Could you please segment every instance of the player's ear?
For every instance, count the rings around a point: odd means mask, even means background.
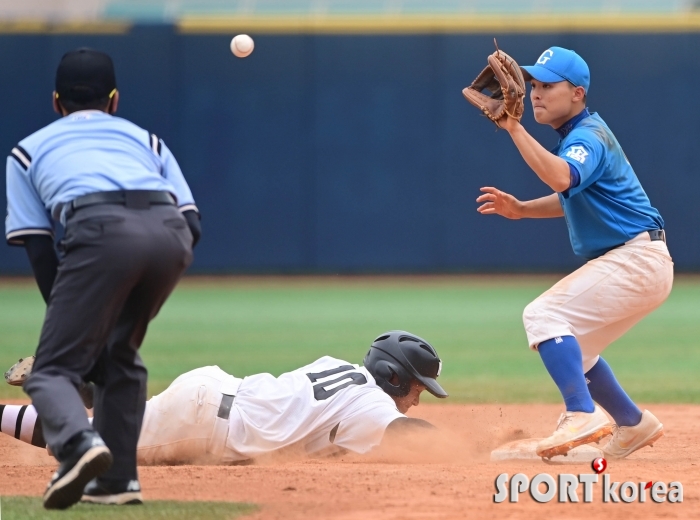
[[[586,97],[586,93],[584,88],[582,86],[578,86],[574,88],[574,93],[573,100],[574,102],[585,101]]]
[[[58,95],[56,91],[52,91],[52,102],[53,110],[58,114],[62,116],[63,116],[63,111],[62,113],[61,107],[58,101]]]
[[[110,94],[110,101],[108,106],[107,113],[111,115],[112,114],[116,113],[117,109],[118,109],[119,95],[119,91],[115,89]]]

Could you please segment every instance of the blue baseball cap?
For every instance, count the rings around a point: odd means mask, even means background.
[[[578,54],[571,50],[559,47],[551,47],[542,53],[534,66],[521,66],[526,80],[534,79],[544,83],[554,83],[564,81],[568,81],[575,86],[582,86],[587,93],[590,85],[590,72],[587,64]]]

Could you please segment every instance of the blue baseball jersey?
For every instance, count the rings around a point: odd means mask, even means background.
[[[559,198],[564,212],[572,246],[575,254],[591,260],[624,243],[644,231],[664,228],[664,222],[658,211],[652,206],[635,173],[618,142],[604,121],[595,113],[587,117],[582,118],[552,152],[576,168],[580,175],[579,184],[560,194]]]
[[[149,190],[166,191],[174,195],[181,211],[197,210],[191,191],[174,156],[160,138],[126,120],[95,110],[78,111],[61,118],[22,140],[11,152],[6,165],[7,193],[6,240],[11,245],[23,245],[25,236],[35,234],[53,235],[53,221],[63,221],[63,210],[67,203],[78,197],[95,192],[121,190]]]

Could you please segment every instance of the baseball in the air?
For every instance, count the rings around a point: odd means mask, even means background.
[[[250,55],[253,51],[254,47],[254,43],[253,39],[249,36],[245,34],[239,34],[232,39],[230,45],[231,50],[234,55],[240,58],[244,58]]]

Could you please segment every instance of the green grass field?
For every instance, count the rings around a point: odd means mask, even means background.
[[[282,373],[327,354],[360,363],[372,339],[388,329],[405,329],[424,337],[436,347],[444,362],[441,384],[451,393],[451,402],[558,402],[559,394],[545,371],[537,354],[528,350],[520,314],[526,304],[558,279],[554,277],[498,277],[256,278],[187,279],[181,283],[151,326],[141,353],[150,371],[149,393],[161,392],[179,373],[213,363],[238,376],[259,372]],[[700,277],[678,277],[669,301],[606,351],[606,357],[633,399],[643,402],[700,403],[700,347]],[[0,284],[0,367],[3,371],[20,357],[34,352],[45,308],[32,281],[18,282],[10,280]],[[0,398],[20,398],[25,395],[19,389],[0,384]]]
[[[0,515],[5,520],[49,520],[70,518],[72,520],[208,520],[216,518],[222,520],[232,520],[251,513],[257,509],[255,505],[238,503],[193,501],[189,502],[165,501],[154,501],[150,500],[140,506],[112,507],[80,503],[74,506],[68,511],[48,511],[43,508],[41,497],[1,497],[0,502]]]

